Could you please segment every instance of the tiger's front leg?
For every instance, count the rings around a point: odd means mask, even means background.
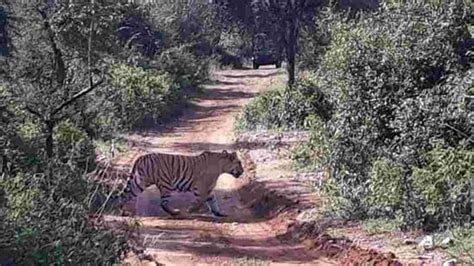
[[[165,188],[162,186],[159,187],[161,196],[161,201],[160,205],[163,210],[167,213],[173,216],[179,215],[180,214],[180,210],[178,209],[171,208],[167,205],[169,204],[170,190]]]
[[[197,191],[194,191],[194,195],[197,199],[196,200],[188,210],[188,213],[196,213],[203,207],[207,194],[205,195],[201,194]]]
[[[215,195],[212,194],[206,199],[206,203],[209,209],[215,217],[226,217],[227,215],[222,213],[219,209]]]

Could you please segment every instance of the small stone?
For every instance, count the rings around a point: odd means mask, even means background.
[[[442,246],[446,246],[450,245],[453,241],[450,237],[447,237],[443,239],[441,243]]]
[[[146,254],[142,253],[138,255],[139,260],[150,261],[154,261],[153,256],[149,255],[151,254]]]
[[[433,237],[434,236],[428,235],[418,244],[418,246],[424,248],[426,250],[430,250],[434,248]]]
[[[420,255],[419,254],[418,259],[423,260],[432,260],[433,258],[433,256],[431,255]]]
[[[416,244],[416,240],[408,238],[406,239],[404,239],[403,242],[404,245],[411,245]]]
[[[455,266],[457,261],[456,259],[452,259],[447,261],[446,261],[441,265],[444,266]]]

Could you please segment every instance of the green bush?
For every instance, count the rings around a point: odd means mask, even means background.
[[[40,192],[36,189],[31,189],[25,181],[25,177],[22,173],[7,182],[3,181],[2,184],[2,191],[7,192],[5,196],[5,202],[8,202],[8,207],[9,211],[7,213],[9,220],[13,222],[21,222],[21,220],[28,216],[34,207],[34,199],[38,196]]]
[[[427,222],[434,223],[426,226],[434,226],[438,224],[451,226],[462,225],[470,220],[471,210],[470,193],[471,183],[474,177],[474,152],[472,149],[460,148],[449,148],[445,149],[437,148],[428,152],[425,156],[427,162],[426,166],[419,168],[415,167],[413,170],[413,189],[419,195],[423,201],[427,218]]]
[[[257,130],[281,128],[290,129],[301,127],[307,113],[304,108],[304,99],[302,94],[296,91],[287,90],[283,88],[278,89],[269,91],[262,94],[245,107],[242,117],[242,127],[246,130]]]
[[[305,127],[310,130],[310,134],[309,141],[304,143],[299,144],[292,152],[291,159],[295,162],[295,166],[299,169],[308,171],[312,171],[319,170],[325,166],[327,162],[329,153],[329,140],[326,135],[325,124],[323,120],[317,116],[313,115],[309,115],[305,122]]]
[[[72,122],[69,119],[59,123],[55,129],[54,136],[55,150],[56,158],[62,158],[63,163],[69,162],[70,166],[84,172],[88,172],[94,169],[95,165],[95,147],[93,141],[89,138],[85,132]]]
[[[169,74],[171,78],[179,84],[181,88],[185,89],[191,87],[195,87],[207,81],[209,76],[210,59],[203,57],[199,57],[189,51],[188,47],[184,45],[170,48],[157,55],[154,60],[150,63],[150,67]]]
[[[302,72],[299,76],[295,85],[293,89],[301,93],[305,99],[305,103],[309,106],[308,109],[308,113],[307,118],[309,114],[315,114],[324,121],[326,121],[331,118],[332,112],[332,106],[327,97],[328,92],[326,90],[322,85],[324,84],[314,73],[310,72]]]
[[[328,216],[345,218],[350,220],[351,216],[346,212],[341,212],[341,210],[347,208],[348,205],[351,204],[346,195],[343,194],[342,185],[337,182],[338,181],[330,177],[324,184],[322,190],[327,197],[326,204],[324,205],[323,212]],[[356,211],[358,210],[353,210]]]
[[[119,129],[129,129],[147,118],[151,118],[156,121],[161,118],[170,111],[171,106],[181,99],[182,96],[181,89],[175,84],[170,76],[152,69],[145,70],[143,68],[124,65],[116,65],[112,71],[112,86],[105,91],[100,93],[99,97],[104,97],[104,101],[102,109],[94,120],[95,126],[105,132],[115,132]]]
[[[13,173],[20,172],[35,172],[45,167],[46,162],[44,144],[45,146],[45,133],[44,124],[37,118],[22,109],[21,103],[13,102],[0,108],[2,112],[0,124],[0,143],[2,147],[2,159],[0,167],[0,173],[7,172]],[[69,162],[71,166],[80,168],[83,171],[93,169],[95,153],[92,141],[74,119],[68,119],[58,123],[54,129],[53,134],[53,143],[55,158],[62,158],[62,162]],[[9,101],[2,101],[0,104],[4,103]]]
[[[301,128],[305,128],[305,122],[310,114],[315,114],[325,119],[329,119],[331,109],[322,92],[319,87],[318,81],[314,79],[308,74],[299,79],[293,88],[277,88],[264,93],[255,99],[245,107],[242,117],[240,119],[240,127],[245,130],[253,130],[276,129],[292,130]]]
[[[128,249],[126,239],[99,225],[93,225],[89,219],[88,203],[93,191],[93,187],[82,176],[66,165],[56,163],[52,180],[39,175],[20,175],[0,181],[0,190],[6,192],[6,217],[0,217],[2,230],[0,246],[3,250],[12,250],[10,254],[2,254],[2,259],[13,259],[18,265],[84,264],[99,265],[115,263]]]
[[[465,228],[457,228],[450,230],[449,235],[453,238],[453,243],[447,247],[446,252],[451,258],[455,258],[458,263],[466,265],[474,265],[474,229],[472,226]],[[440,237],[444,240],[445,235]]]
[[[28,140],[26,141],[31,141],[39,137],[41,133],[41,126],[36,123],[32,119],[28,119],[25,121],[19,126],[18,131],[18,135],[23,139]]]
[[[365,199],[367,205],[370,206],[370,216],[382,216],[393,215],[395,210],[401,208],[403,201],[404,192],[403,181],[404,175],[403,168],[386,159],[379,160],[375,160],[373,163],[369,174],[370,176],[368,188],[369,190],[367,197]]]
[[[463,224],[470,221],[468,215],[471,209],[459,203],[462,198],[455,188],[465,192],[466,188],[462,170],[447,172],[443,180],[440,175],[429,174],[433,163],[428,155],[438,145],[446,152],[453,150],[472,150],[472,105],[468,94],[474,83],[474,72],[465,61],[470,59],[463,46],[471,37],[467,28],[469,12],[461,1],[432,6],[419,3],[408,3],[401,5],[383,5],[378,11],[362,13],[352,19],[338,20],[330,24],[331,41],[315,74],[325,98],[329,103],[330,117],[325,126],[325,134],[316,131],[310,140],[317,144],[323,135],[329,144],[328,164],[331,169],[331,185],[327,191],[333,191],[335,184],[339,190],[335,198],[344,197],[344,204],[339,211],[343,216],[363,218],[395,217],[396,213],[402,213],[404,224],[427,229]],[[447,178],[452,184],[443,187],[445,195],[456,194],[457,200],[440,198],[439,191],[433,188],[429,191],[419,190],[431,188],[424,182],[433,182],[437,179],[437,184],[445,184]],[[467,156],[458,156],[458,169],[470,164],[472,159]],[[307,160],[303,155],[295,158]]]
[[[123,64],[117,65],[112,68],[112,80],[109,88],[103,92],[97,92],[96,98],[102,99],[102,108],[95,111],[82,113],[79,122],[84,121],[83,126],[94,136],[108,137],[109,133],[119,130],[127,130],[149,118],[156,122],[170,112],[175,104],[182,100],[185,95],[184,91],[189,88],[194,88],[208,80],[210,59],[206,58],[201,58],[190,52],[187,46],[183,45],[169,48],[156,55],[141,67],[128,66]]]

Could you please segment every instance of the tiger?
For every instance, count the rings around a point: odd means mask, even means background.
[[[192,191],[197,199],[194,203],[188,210],[189,213],[196,212],[202,207],[205,202],[212,215],[216,217],[223,217],[228,216],[221,212],[218,206],[215,195],[212,192],[217,182],[219,176],[224,173],[230,174],[238,179],[244,172],[241,161],[239,160],[236,152],[228,152],[225,150],[221,152],[215,152],[205,151],[198,155],[190,156],[159,153],[148,153],[137,158],[134,163],[126,186],[122,192],[113,198],[116,206],[121,207],[130,200],[136,197],[148,187],[152,185],[156,185],[160,192],[161,200],[160,206],[167,213],[172,216],[180,215],[180,210],[169,207],[169,198],[172,191],[186,192]]]

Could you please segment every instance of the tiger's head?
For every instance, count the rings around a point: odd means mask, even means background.
[[[236,178],[239,178],[244,172],[244,170],[241,162],[238,157],[236,152],[234,152],[230,153],[225,150],[219,154],[220,163],[222,167],[223,172],[226,173],[230,174]]]

